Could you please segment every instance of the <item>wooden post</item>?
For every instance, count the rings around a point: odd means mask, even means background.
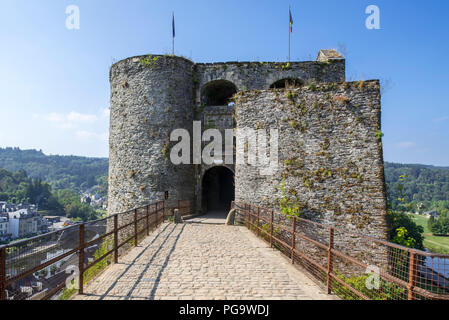
[[[259,236],[261,235],[260,229],[259,225],[260,227],[260,207],[257,207],[257,218],[256,231]]]
[[[0,301],[5,300],[6,300],[6,247],[2,247],[1,249],[0,247]]]
[[[296,216],[293,217],[292,226],[292,234],[291,251],[291,263],[294,264],[294,259],[295,255],[294,250],[295,252],[295,240],[296,222]]]
[[[118,214],[114,215],[114,263],[118,263],[118,215],[116,215]]]
[[[409,274],[408,293],[408,300],[415,300],[414,287],[415,287],[417,272],[417,264],[416,253],[412,251],[410,252],[409,269]]]
[[[149,205],[147,205],[146,208],[146,235],[149,236],[149,228],[150,230],[149,223]]]
[[[137,224],[137,218],[138,214],[137,209],[134,209],[134,235],[135,247],[137,247],[138,243],[138,233],[137,229],[138,231]]]
[[[330,294],[331,292],[331,273],[333,269],[332,252],[332,251],[334,244],[334,229],[331,227],[329,227],[329,237],[328,256],[328,260],[327,279],[327,294]]]
[[[275,211],[271,210],[271,214],[270,231],[270,246],[272,249],[273,245],[273,231],[274,225],[273,227],[274,221],[274,212]]]
[[[79,277],[78,290],[79,294],[83,295],[84,275],[84,237],[85,225],[86,224],[82,223],[79,228]]]

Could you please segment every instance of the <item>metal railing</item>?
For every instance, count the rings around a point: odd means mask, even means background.
[[[118,263],[119,257],[126,253],[128,249],[137,246],[139,242],[162,223],[166,217],[165,212],[165,202],[161,201],[156,203],[109,216],[103,219],[82,223],[49,233],[6,245],[0,247],[0,300],[41,300],[49,299],[60,293],[70,295],[77,291],[82,294],[85,283],[91,280],[113,262]]]
[[[187,216],[192,214],[192,201],[188,200],[179,200],[178,203],[178,209],[181,216]]]
[[[419,300],[423,299],[442,300],[449,300],[449,255],[430,253],[405,247],[383,240],[340,229],[332,226],[328,226],[305,219],[284,214],[276,211],[245,203],[232,204],[237,211],[246,227],[268,242],[274,247],[290,258],[291,262],[306,270],[320,283],[325,286],[328,294],[334,293],[343,299],[386,300]]]

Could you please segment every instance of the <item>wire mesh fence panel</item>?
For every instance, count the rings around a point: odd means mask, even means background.
[[[121,214],[119,218],[119,229],[118,233],[119,245],[119,256],[125,255],[135,244],[134,233],[135,229],[134,228],[134,211],[128,211],[128,212]]]
[[[326,248],[310,242],[300,237],[298,232],[296,232],[295,247],[294,263],[298,265],[307,271],[323,283],[326,283],[326,274],[328,263],[328,253]]]
[[[415,282],[416,299],[432,299],[445,298],[449,300],[449,257],[444,255],[434,254],[429,253],[421,254],[417,253],[416,257]],[[431,293],[427,294],[421,290],[423,290]]]
[[[137,210],[137,230],[138,236],[137,236],[139,244],[146,236],[146,228],[147,218],[146,220],[147,212],[146,207],[138,209]]]
[[[7,299],[12,300],[38,300],[47,299],[55,295],[68,285],[77,286],[76,280],[78,269],[78,254],[75,253],[66,258],[60,260],[56,262],[38,270],[32,274],[12,283],[7,286]]]
[[[79,243],[78,225],[62,230],[8,245],[5,250],[6,254],[5,268],[6,272],[6,293],[7,299],[34,299],[38,297],[45,296],[49,292],[53,292],[56,286],[67,277],[66,270],[73,262],[77,264],[77,250]]]
[[[192,213],[191,209],[192,207],[192,202],[188,200],[181,200],[179,201],[178,202],[178,207],[180,215],[183,216],[191,215]]]
[[[329,293],[333,292],[342,299],[355,300],[361,299],[374,300],[403,300],[426,299],[449,300],[449,255],[435,254],[408,248],[380,239],[366,236],[278,212],[244,203],[234,203],[234,206],[243,218],[243,224],[258,236],[270,243],[272,247],[278,250],[291,259],[292,263],[296,264],[310,273],[317,281],[326,286]]]
[[[65,229],[42,236],[37,237],[22,241],[6,246],[6,280],[14,279],[22,275],[32,273],[42,264],[57,258],[60,256],[66,256],[68,252],[77,248],[78,246],[78,227],[72,227]]]
[[[154,230],[164,219],[164,210],[165,206],[164,201],[97,220],[79,224],[47,234],[20,241],[4,246],[0,246],[0,299],[18,300],[31,299],[66,299],[78,291],[82,292],[83,286],[95,277],[121,256],[143,239],[150,230]]]
[[[156,213],[152,213],[154,214],[151,214],[149,218],[150,226],[150,230],[151,230],[155,228],[156,228],[158,218],[157,217]]]
[[[84,229],[84,237],[83,266],[84,271],[83,278],[83,282],[87,283],[100,273],[103,270],[112,263],[113,259],[114,245],[114,231],[109,228],[113,222],[114,217],[109,217],[104,219],[93,222],[86,223]]]

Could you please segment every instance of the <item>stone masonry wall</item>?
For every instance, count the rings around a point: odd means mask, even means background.
[[[346,230],[386,240],[387,233],[386,216],[386,202],[380,124],[380,90],[378,81],[362,81],[349,83],[312,85],[290,90],[267,90],[242,92],[236,95],[236,109],[237,128],[275,128],[279,129],[279,169],[273,176],[261,176],[257,167],[246,164],[236,164],[236,202],[242,201],[279,210],[279,198],[287,199],[302,211],[302,217],[327,225],[331,225]],[[367,248],[368,244],[361,244],[349,236],[339,235],[339,247],[351,251],[351,255],[371,263],[385,261],[385,251]],[[286,181],[284,191],[279,188],[282,181]]]
[[[243,90],[264,89],[268,89],[274,83],[279,80],[287,78],[297,78],[307,82],[313,81],[318,83],[325,82],[343,82],[345,79],[345,59],[332,60],[334,61],[322,62],[313,61],[303,62],[280,63],[274,62],[236,62],[201,64],[195,64],[196,74],[195,82],[198,88],[202,88],[206,83],[219,79],[227,80],[235,84],[239,91]]]
[[[175,166],[169,161],[170,149],[169,136],[172,129],[183,128],[191,131],[193,118],[193,63],[183,58],[166,56],[144,56],[126,59],[112,66],[110,74],[111,92],[110,141],[109,194],[109,213],[116,213],[165,199],[165,191],[169,192],[168,206],[175,205],[178,199],[193,200],[194,186],[194,172],[192,166],[185,165]]]

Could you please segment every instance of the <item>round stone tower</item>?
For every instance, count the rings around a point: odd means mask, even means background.
[[[181,57],[150,55],[125,59],[113,65],[110,71],[111,95],[109,173],[109,185],[108,210],[110,214],[124,211],[161,200],[167,200],[167,206],[173,206],[177,199],[194,200],[194,166],[184,165],[174,166],[170,160],[170,133],[175,129],[180,128],[192,131],[194,92],[194,63]]]

